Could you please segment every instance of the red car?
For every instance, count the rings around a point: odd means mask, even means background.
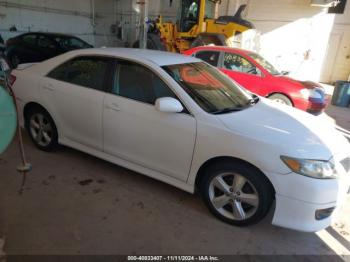
[[[327,105],[327,101],[324,90],[319,84],[309,81],[299,81],[286,76],[274,68],[271,64],[258,54],[250,51],[233,48],[217,46],[204,46],[191,49],[184,52],[185,55],[191,55],[203,60],[208,63],[218,68],[224,73],[250,91],[258,95],[269,98],[274,101],[289,105],[314,114],[320,114]]]

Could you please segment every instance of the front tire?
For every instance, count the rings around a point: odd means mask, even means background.
[[[40,150],[47,151],[52,151],[57,148],[58,144],[58,135],[56,126],[53,120],[47,111],[39,107],[34,108],[30,109],[25,118],[25,122],[26,128],[31,138],[34,143]]]
[[[247,164],[224,161],[210,166],[205,172],[200,188],[201,194],[204,201],[211,213],[223,221],[230,224],[238,226],[245,226],[254,224],[262,220],[268,212],[271,206],[273,199],[274,191],[271,185],[265,176],[260,172]]]

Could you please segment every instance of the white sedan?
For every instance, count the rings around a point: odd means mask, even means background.
[[[53,150],[59,143],[82,151],[162,181],[192,193],[199,192],[211,212],[221,220],[239,226],[250,225],[263,219],[275,202],[273,224],[302,231],[316,231],[329,226],[345,195],[349,193],[350,179],[350,146],[346,139],[331,126],[304,112],[278,104],[250,94],[213,67],[195,58],[163,52],[133,49],[109,49],[105,48],[73,51],[38,64],[22,65],[10,76],[19,104],[21,121],[28,131],[37,148],[47,151]]]

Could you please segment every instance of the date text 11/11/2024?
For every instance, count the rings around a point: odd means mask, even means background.
[[[220,259],[218,257],[214,256],[128,256],[127,259],[129,261],[191,261],[220,261]]]

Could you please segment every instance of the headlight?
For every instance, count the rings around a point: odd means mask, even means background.
[[[310,98],[318,99],[322,99],[323,98],[322,91],[323,90],[319,89],[315,88],[316,89],[311,89],[310,92]]]
[[[281,156],[281,160],[294,172],[299,174],[313,178],[322,179],[334,179],[338,178],[337,172],[336,172],[334,164],[328,161],[316,160],[298,159],[285,156]]]
[[[300,92],[303,98],[305,99],[309,99],[310,95],[310,90],[305,88],[303,89],[301,89]]]
[[[304,88],[305,89],[301,89],[300,92],[303,98],[306,99],[312,98],[315,99],[322,99],[324,91],[322,89],[316,88],[312,89],[308,89]]]

